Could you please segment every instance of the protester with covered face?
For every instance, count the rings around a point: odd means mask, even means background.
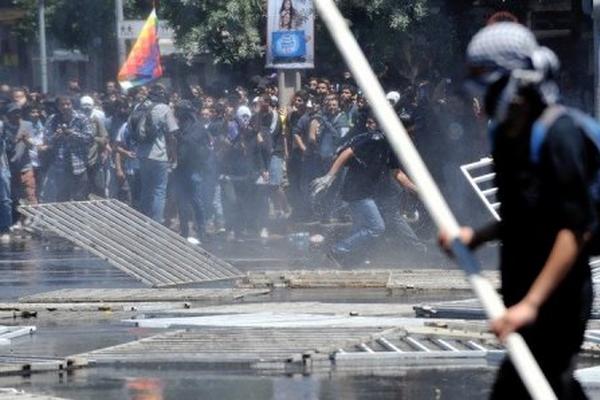
[[[87,167],[88,173],[89,193],[102,197],[109,197],[108,189],[109,181],[111,178],[111,156],[112,150],[110,144],[110,138],[106,128],[106,117],[103,111],[96,108],[94,100],[89,96],[84,96],[79,100],[81,112],[90,120],[94,140],[89,150]]]
[[[220,185],[221,186],[225,220],[225,225],[228,240],[241,239],[252,230],[256,231],[254,202],[252,200],[256,195],[256,181],[260,174],[254,166],[253,157],[256,146],[256,135],[250,127],[250,122],[252,115],[250,109],[246,106],[240,106],[233,116],[233,106],[226,118],[228,122],[228,129],[226,145],[223,151],[223,158],[221,166]]]
[[[557,104],[558,88],[554,80],[558,71],[558,60],[552,51],[538,45],[533,33],[523,26],[513,22],[500,22],[484,28],[472,39],[467,51],[469,71],[468,87],[484,96],[485,111],[491,122],[491,136],[501,221],[482,229],[462,228],[461,239],[473,249],[487,240],[500,239],[502,292],[507,311],[490,325],[501,341],[514,331],[521,333],[559,399],[582,399],[587,397],[573,375],[575,358],[581,346],[593,298],[589,262],[589,239],[597,219],[590,187],[600,164],[598,150],[589,139],[582,121],[590,120],[574,111],[570,111]],[[499,370],[492,394],[493,399],[530,398],[510,360],[506,359]],[[448,242],[444,234],[441,241]]]

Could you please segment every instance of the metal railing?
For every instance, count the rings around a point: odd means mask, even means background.
[[[460,168],[467,180],[487,209],[498,222],[500,217],[497,211],[501,204],[496,199],[496,195],[498,190],[494,185],[495,172],[491,171],[493,164],[493,158],[483,158],[479,161],[461,166]]]
[[[19,207],[22,213],[33,220],[33,226],[47,229],[100,257],[129,275],[149,285],[157,287],[173,286],[189,283],[229,279],[241,276],[241,272],[226,262],[214,256],[198,246],[191,245],[183,238],[174,232],[117,200],[111,199],[77,202],[53,203]]]

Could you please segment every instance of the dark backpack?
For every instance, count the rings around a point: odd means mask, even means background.
[[[560,117],[567,115],[571,117],[578,128],[584,133],[586,137],[593,145],[596,151],[600,154],[600,123],[590,116],[576,109],[557,105],[548,107],[540,117],[533,124],[530,142],[530,159],[534,165],[538,164],[540,160],[542,146],[549,130]],[[597,217],[600,219],[600,169],[598,169],[589,187],[589,191],[594,203]],[[596,227],[589,245],[590,255],[600,255],[600,221],[597,221]]]
[[[152,143],[157,137],[157,130],[152,120],[152,111],[156,104],[149,101],[145,101],[134,109],[128,120],[128,125],[131,139],[137,144]]]

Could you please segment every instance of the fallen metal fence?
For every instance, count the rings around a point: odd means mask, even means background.
[[[190,283],[228,279],[242,276],[242,272],[198,246],[191,245],[183,238],[166,227],[154,221],[125,204],[114,199],[76,202],[52,203],[19,207],[20,212],[32,219],[34,227],[47,229],[100,257],[129,275],[149,285],[156,287],[172,286]]]
[[[333,355],[336,365],[357,365],[374,362],[383,363],[393,363],[399,365],[406,363],[424,362],[435,360],[439,361],[447,360],[453,363],[458,363],[462,360],[485,360],[494,363],[503,358],[506,351],[498,345],[494,346],[475,339],[465,338],[461,339],[441,336],[401,335],[387,334],[356,345],[338,349]]]
[[[496,197],[498,190],[494,183],[495,175],[493,168],[494,163],[492,157],[487,157],[473,163],[462,165],[460,168],[463,174],[471,186],[486,208],[497,221],[501,220],[497,210],[498,210],[501,204]],[[590,266],[592,269],[593,280],[596,285],[600,285],[600,256],[590,260]]]
[[[460,168],[469,183],[485,206],[495,219],[499,221],[500,217],[497,211],[501,204],[497,201],[496,196],[498,190],[494,185],[495,174],[492,169],[493,165],[493,158],[483,158],[479,161],[461,166]]]

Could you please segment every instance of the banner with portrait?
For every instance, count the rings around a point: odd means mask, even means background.
[[[268,4],[266,68],[301,69],[314,68],[314,10],[312,0],[269,0]]]

